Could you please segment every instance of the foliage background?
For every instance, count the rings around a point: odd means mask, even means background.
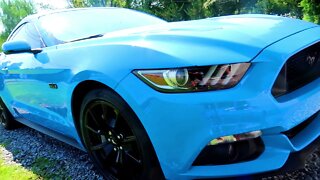
[[[271,14],[303,19],[312,22],[320,24],[320,0],[65,0],[69,3],[69,8],[86,7],[103,7],[107,6],[116,7],[122,7],[139,10],[159,17],[169,21],[174,21],[191,20],[210,17],[226,15],[250,13]],[[38,12],[32,0],[0,0],[0,19],[3,25],[3,30],[0,35],[0,41],[1,45],[5,41],[12,30],[19,21],[26,16]],[[53,9],[50,4],[41,3],[40,5],[42,9]]]

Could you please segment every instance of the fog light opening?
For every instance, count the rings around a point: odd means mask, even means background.
[[[193,163],[193,165],[197,166],[206,165],[219,165],[237,163],[241,162],[248,161],[255,159],[264,151],[264,146],[263,142],[261,138],[262,132],[260,131],[253,131],[251,132],[233,135],[225,136],[218,138],[216,138],[209,142],[200,153]]]
[[[234,142],[247,140],[257,138],[261,136],[262,134],[262,133],[259,129],[258,131],[254,131],[246,133],[233,135],[225,136],[217,138],[214,139],[209,142],[208,145],[215,145],[227,143],[231,143]]]

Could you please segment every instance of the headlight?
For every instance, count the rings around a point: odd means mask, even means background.
[[[187,92],[200,91],[217,90],[230,88],[235,86],[242,78],[248,69],[251,63],[240,63],[236,64],[232,64],[220,65],[197,67],[178,68],[170,69],[148,70],[136,70],[132,72],[150,86],[155,89],[162,92]]]

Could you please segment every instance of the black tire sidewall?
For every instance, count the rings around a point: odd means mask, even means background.
[[[5,114],[5,123],[3,124],[1,124],[5,129],[10,130],[17,128],[18,124],[19,123],[15,121],[12,115],[9,111],[8,109],[2,100],[0,100],[0,106],[2,107]]]

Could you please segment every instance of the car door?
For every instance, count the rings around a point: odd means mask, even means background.
[[[47,52],[53,50],[46,47],[41,38],[35,26],[30,22],[21,25],[10,38],[9,41],[22,40],[26,40],[30,45],[32,49],[37,48],[42,48],[42,52],[35,54],[28,52],[5,55],[1,62],[2,74],[3,72],[5,78],[4,85],[7,92],[6,102],[9,102],[11,107],[15,114],[16,118],[21,118],[20,121],[27,120],[33,122],[61,133],[65,134],[68,126],[66,122],[67,112],[67,107],[65,93],[65,88],[62,87],[58,88],[58,83],[64,81],[64,77],[68,76],[70,71],[65,69],[53,68],[51,64],[54,64],[49,57]]]

